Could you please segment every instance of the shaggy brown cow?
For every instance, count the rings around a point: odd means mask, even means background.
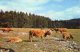
[[[0,30],[2,30],[3,32],[7,32],[14,31],[10,28],[3,28],[1,29]]]
[[[73,37],[71,33],[67,32],[61,32],[62,35],[64,40],[73,39]]]
[[[46,35],[51,35],[51,31],[49,30],[37,29],[32,29],[34,30],[30,30],[29,33],[29,39],[32,43],[32,39],[30,39],[34,36],[37,37],[41,37],[42,38],[48,36]]]
[[[5,37],[9,40],[7,42],[17,43],[18,42],[22,42],[22,39],[18,37]]]

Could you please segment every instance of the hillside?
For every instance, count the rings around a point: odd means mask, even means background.
[[[80,24],[79,21],[80,23],[80,18],[68,20],[55,20],[55,21],[48,18],[50,17],[41,16],[29,13],[29,15],[26,11],[26,13],[22,12],[10,11],[5,11],[5,12],[1,10],[0,13],[0,27],[7,27],[20,28],[52,28],[57,27],[55,28],[59,27],[60,29],[60,27],[69,28],[80,28]]]

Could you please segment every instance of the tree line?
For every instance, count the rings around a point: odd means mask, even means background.
[[[10,11],[5,11],[5,13],[2,9],[0,12],[0,27],[2,28],[6,27],[17,28],[59,28],[57,27],[61,28],[59,27],[68,28],[80,28],[80,25],[79,21],[80,23],[80,18],[78,19],[64,20],[57,21],[59,20],[52,21],[51,19],[48,18],[50,17],[46,17],[33,14],[29,13],[29,15],[26,11],[26,13],[22,12]]]

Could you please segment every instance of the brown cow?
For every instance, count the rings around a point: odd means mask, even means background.
[[[62,35],[64,40],[73,39],[73,37],[71,33],[67,32],[61,32]]]
[[[58,31],[61,32],[67,32],[69,30],[66,28],[54,28],[54,29],[57,33]]]
[[[51,35],[51,31],[49,30],[37,29],[32,29],[34,30],[30,30],[29,33],[29,39],[32,43],[32,39],[30,39],[34,36],[37,37],[41,37],[42,38],[48,36],[46,35]]]
[[[22,42],[22,39],[18,37],[4,37],[8,39],[7,43],[8,42],[17,43],[18,42]]]
[[[14,31],[10,28],[3,28],[1,29],[0,30],[2,30],[3,32],[7,32]]]
[[[57,33],[59,31],[61,33],[64,40],[73,39],[73,37],[71,33],[67,31],[69,30],[66,28],[54,28],[54,29]]]

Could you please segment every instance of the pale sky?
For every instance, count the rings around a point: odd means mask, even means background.
[[[80,0],[0,0],[0,11],[2,9],[4,11],[11,11],[9,10],[16,11],[20,11],[24,12],[33,13],[38,15],[42,15],[43,16],[48,17],[53,20],[65,20],[74,18],[78,18],[79,17],[80,19]]]

